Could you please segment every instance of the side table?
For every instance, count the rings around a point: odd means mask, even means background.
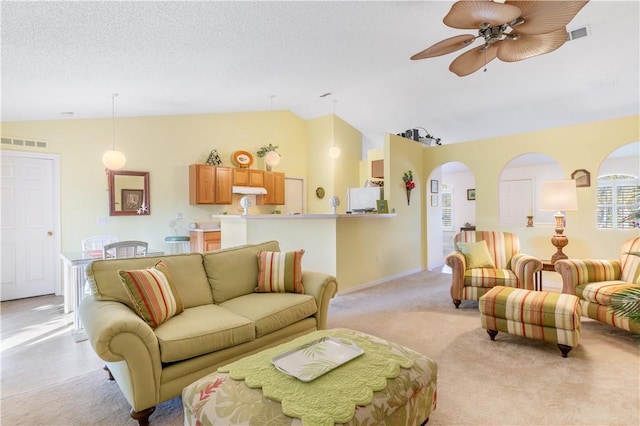
[[[542,291],[542,272],[545,271],[555,271],[555,269],[554,264],[550,261],[552,260],[541,260],[542,264],[542,269],[539,271],[535,273],[534,289],[537,291]]]

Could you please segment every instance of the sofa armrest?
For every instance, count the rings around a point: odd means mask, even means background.
[[[453,300],[461,300],[464,286],[464,277],[466,269],[466,258],[462,253],[455,251],[449,254],[445,259],[446,264],[452,269],[452,276],[450,292]]]
[[[556,262],[554,268],[561,275],[563,283],[562,293],[575,295],[575,289],[577,285],[593,282],[597,282],[619,280],[621,275],[621,264],[619,260],[573,259],[563,259]]]
[[[151,328],[135,313],[122,303],[113,301],[98,301],[91,297],[85,297],[79,307],[79,312],[81,320],[89,341],[95,352],[103,361],[110,362],[129,361],[131,357],[138,359],[144,356],[144,362],[154,366],[159,373],[161,366],[159,344],[156,336]]]
[[[533,290],[535,289],[535,273],[542,270],[542,263],[538,258],[522,253],[516,253],[511,260],[511,270],[515,273],[518,280],[518,288]]]
[[[302,281],[305,293],[311,295],[315,298],[317,304],[318,310],[315,316],[317,320],[319,329],[326,329],[327,317],[328,310],[330,299],[334,297],[337,292],[337,283],[336,278],[325,273],[310,271],[303,271],[302,276]]]

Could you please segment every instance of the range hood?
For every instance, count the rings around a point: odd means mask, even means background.
[[[236,194],[255,195],[263,195],[267,194],[267,190],[265,188],[261,187],[238,186],[232,186],[232,193]]]

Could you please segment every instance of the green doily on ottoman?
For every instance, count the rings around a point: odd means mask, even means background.
[[[387,383],[387,379],[397,377],[401,367],[410,368],[414,364],[410,359],[393,353],[385,346],[371,342],[361,337],[333,331],[320,330],[298,338],[290,342],[245,358],[217,369],[221,372],[228,372],[231,379],[242,380],[251,388],[261,388],[265,397],[281,402],[283,412],[288,416],[301,418],[303,422],[318,425],[331,425],[348,421],[353,416],[356,406],[370,403],[373,398],[373,392],[384,389]],[[289,350],[327,336],[339,339],[348,339],[365,351],[363,355],[319,377],[309,384],[279,371],[270,363],[271,358]]]

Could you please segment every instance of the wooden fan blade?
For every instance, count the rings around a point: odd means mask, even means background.
[[[514,27],[514,31],[525,34],[545,34],[565,27],[586,4],[589,0],[567,0],[549,1],[543,0],[531,1],[509,0],[504,3],[520,8],[522,12],[521,16],[525,22]]]
[[[450,27],[461,29],[480,29],[481,25],[485,23],[495,26],[507,23],[517,18],[521,15],[520,9],[515,6],[489,1],[459,1],[454,3],[451,9],[442,21]]]
[[[473,35],[459,35],[441,41],[418,53],[412,56],[411,55],[411,60],[416,60],[440,56],[459,50],[470,45],[477,37]]]
[[[498,43],[498,58],[503,61],[510,62],[515,62],[551,52],[557,49],[565,43],[567,39],[567,30],[563,28],[552,32],[544,34],[521,34],[517,40],[512,40],[508,38]]]
[[[489,45],[486,49],[484,45],[467,51],[456,58],[450,65],[449,70],[460,77],[468,75],[476,71],[497,57],[498,48],[496,44]]]

